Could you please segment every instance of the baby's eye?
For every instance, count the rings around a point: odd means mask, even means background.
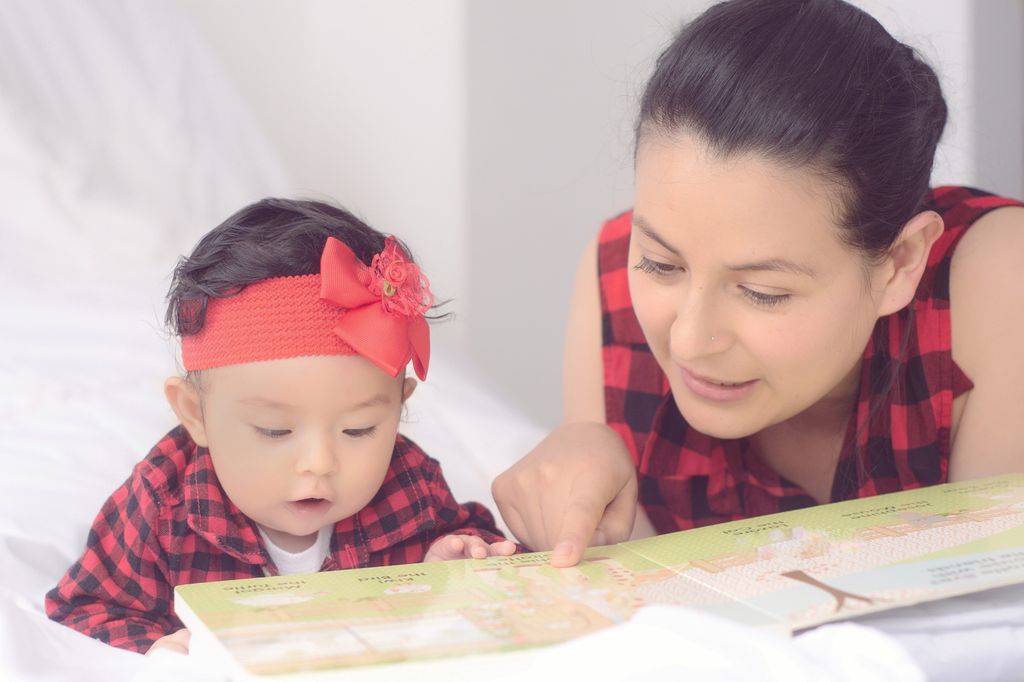
[[[355,429],[347,429],[343,431],[345,435],[356,438],[373,436],[376,432],[377,428],[375,425],[370,427]]]
[[[635,270],[661,277],[670,275],[677,271],[682,270],[678,266],[650,259],[643,255],[634,267]]]
[[[259,434],[269,438],[277,439],[285,437],[291,433],[291,429],[270,429],[257,426],[252,426]]]

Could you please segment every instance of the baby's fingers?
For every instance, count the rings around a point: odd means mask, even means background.
[[[491,554],[490,545],[480,537],[474,536],[462,536],[465,544],[465,558],[484,559]]]
[[[491,556],[510,556],[515,553],[516,549],[515,543],[509,540],[503,540],[491,544],[489,547],[489,552]]]
[[[427,562],[440,561],[445,561],[463,558],[466,547],[463,536],[452,535],[448,535],[435,542],[430,548],[423,560]]]
[[[472,535],[449,535],[435,542],[425,556],[424,561],[446,561],[466,558],[481,559],[491,556],[508,556],[515,553],[515,542],[504,540],[489,544],[480,537]]]
[[[163,649],[182,654],[189,654],[190,631],[183,628],[169,635],[165,635],[152,644],[146,653],[147,656],[159,649]]]
[[[465,543],[465,554],[466,558],[481,559],[491,556],[509,556],[515,552],[515,545],[512,541],[505,540],[489,543],[477,536],[462,536]]]

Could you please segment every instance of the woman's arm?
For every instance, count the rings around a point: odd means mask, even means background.
[[[597,243],[595,239],[585,250],[578,267],[569,315],[564,357],[563,423],[518,463],[495,479],[492,491],[505,521],[522,543],[534,549],[554,549],[553,564],[572,565],[578,562],[587,545],[618,542],[630,538],[638,510],[636,476],[632,460],[621,438],[605,424],[603,372],[601,353],[601,316],[597,268]],[[642,533],[651,526],[644,515],[636,524]]]
[[[582,422],[605,423],[605,416],[601,324],[601,312],[597,262],[597,239],[587,245],[578,264],[568,318],[563,357],[563,424]]]
[[[979,219],[958,244],[952,260],[950,277],[951,327],[954,359],[976,386],[964,396],[959,421],[954,426],[949,475],[951,482],[1008,472],[1024,472],[1024,267],[1024,208],[1008,207],[995,210]]]
[[[602,351],[602,318],[599,289],[597,239],[595,238],[586,247],[579,262],[575,278],[574,291],[570,306],[563,359],[563,424],[585,422],[605,424],[604,381]],[[641,505],[635,504],[635,517],[628,539],[634,539],[653,536],[656,532]],[[606,530],[605,525],[618,526],[617,519],[611,519],[599,525],[594,544],[624,540],[619,532]]]

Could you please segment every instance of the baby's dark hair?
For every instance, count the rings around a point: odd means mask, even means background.
[[[346,244],[363,263],[369,265],[373,257],[384,248],[386,237],[343,208],[321,201],[266,198],[236,212],[202,238],[189,256],[180,258],[174,270],[168,294],[165,321],[171,332],[180,337],[198,333],[204,325],[208,301],[212,297],[226,297],[238,294],[248,285],[267,278],[315,274],[320,271],[321,255],[328,237],[334,237]],[[411,261],[411,254],[404,244],[398,242]]]

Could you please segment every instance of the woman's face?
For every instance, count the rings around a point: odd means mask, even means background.
[[[883,273],[866,265],[862,256],[841,243],[829,187],[811,171],[785,168],[759,156],[715,157],[694,136],[647,133],[641,138],[636,157],[636,196],[629,259],[629,284],[635,311],[651,349],[669,381],[678,408],[693,428],[720,439],[748,436],[814,408],[806,415],[848,413],[856,390],[860,360],[876,320]]]

